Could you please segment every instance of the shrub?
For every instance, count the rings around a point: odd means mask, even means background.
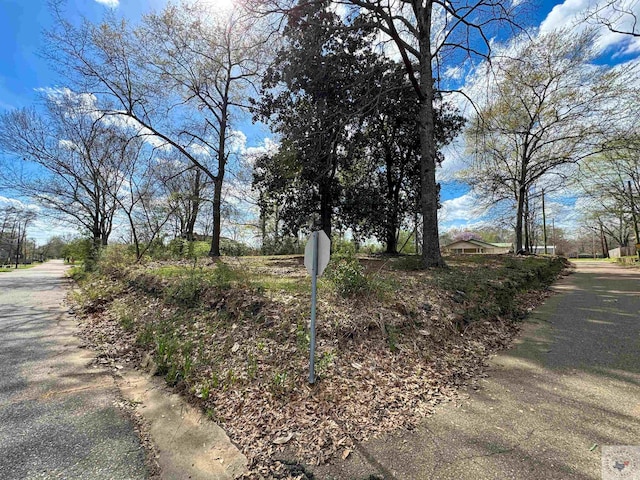
[[[217,261],[216,265],[211,274],[210,280],[213,286],[223,289],[227,289],[231,287],[231,282],[236,276],[235,272],[225,263],[221,261]]]
[[[300,241],[295,237],[290,237],[281,237],[277,239],[271,238],[266,238],[263,243],[261,249],[261,253],[264,255],[277,255],[300,254],[304,252],[305,245],[305,241]]]
[[[225,238],[220,238],[220,251],[222,255],[231,256],[243,256],[251,254],[251,248],[245,244],[231,239]]]
[[[129,266],[136,263],[135,256],[127,245],[116,245],[118,244],[105,247],[101,250],[99,260],[97,267],[100,273],[109,277],[118,278],[122,276]]]
[[[334,255],[328,268],[326,274],[327,278],[332,282],[338,294],[344,297],[350,297],[360,295],[368,292],[371,287],[370,282],[364,272],[364,268],[353,253],[339,253]]]
[[[353,241],[340,238],[332,238],[332,247],[333,253],[337,255],[354,256],[356,253],[356,246]]]

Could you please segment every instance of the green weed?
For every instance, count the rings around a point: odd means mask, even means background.
[[[323,377],[327,373],[334,362],[335,356],[335,352],[324,352],[319,358],[316,363],[316,373],[319,378]]]
[[[296,341],[297,347],[299,351],[305,351],[309,349],[310,343],[310,334],[307,329],[306,322],[302,322],[297,324],[296,331]]]
[[[257,377],[258,369],[258,364],[256,356],[252,353],[249,353],[247,361],[248,365],[247,366],[247,374],[249,378],[253,380]]]
[[[276,395],[280,395],[284,394],[287,390],[289,386],[289,375],[287,371],[280,371],[274,373],[271,378],[270,387],[271,391]]]
[[[332,283],[337,293],[343,297],[354,297],[369,292],[370,288],[370,282],[364,272],[364,268],[360,263],[355,255],[350,253],[335,254],[326,272],[326,276]]]

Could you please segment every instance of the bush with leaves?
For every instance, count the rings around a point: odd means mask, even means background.
[[[327,278],[332,282],[338,294],[344,297],[351,297],[361,295],[369,292],[371,288],[371,282],[364,272],[364,268],[360,263],[354,253],[348,251],[341,253],[337,253],[333,255],[329,266],[326,273]]]

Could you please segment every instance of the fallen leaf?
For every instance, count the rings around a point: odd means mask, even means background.
[[[273,441],[274,444],[279,445],[285,444],[290,441],[293,437],[293,433],[289,433],[288,435],[275,438]]]
[[[352,450],[350,449],[345,449],[342,454],[342,460],[346,460],[352,452]]]

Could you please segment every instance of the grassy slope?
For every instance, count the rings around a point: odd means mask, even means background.
[[[357,442],[388,429],[413,425],[439,402],[455,394],[455,388],[476,380],[489,353],[508,344],[517,328],[511,320],[522,317],[533,297],[531,289],[542,289],[556,277],[565,263],[541,258],[487,257],[450,257],[448,270],[410,270],[416,260],[410,257],[387,259],[366,258],[359,260],[366,272],[366,287],[347,299],[336,293],[336,284],[323,277],[319,283],[317,372],[319,377],[315,387],[308,386],[308,329],[310,282],[299,256],[229,258],[216,264],[162,263],[126,268],[123,259],[112,258],[102,266],[102,275],[86,279],[77,299],[87,318],[85,333],[107,358],[137,365],[145,354],[154,360],[158,373],[195,400],[213,418],[220,422],[252,461],[255,471],[271,469],[272,474],[283,467],[275,458],[319,463],[346,452]]]

